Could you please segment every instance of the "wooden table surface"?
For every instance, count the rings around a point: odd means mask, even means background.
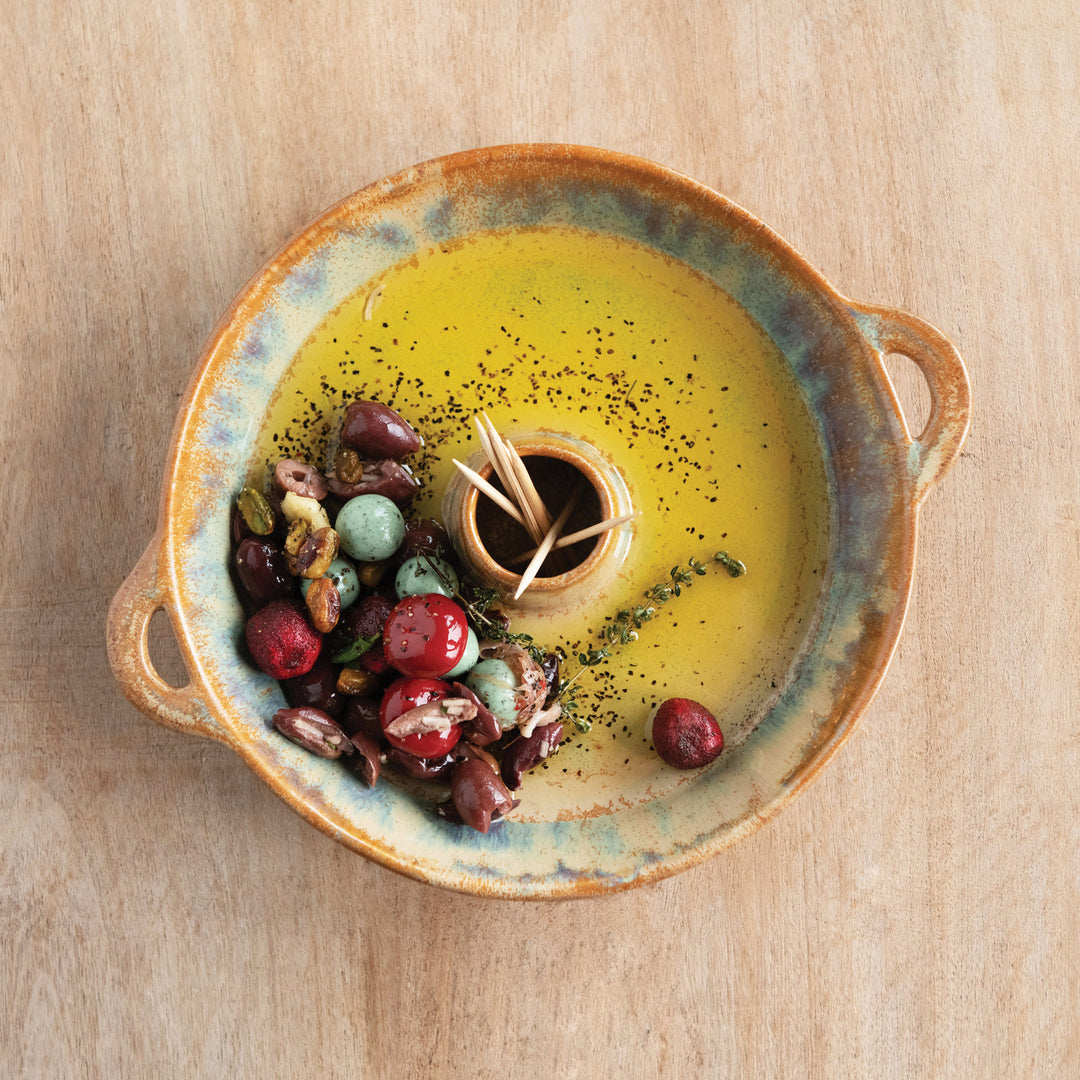
[[[1076,4],[983,2],[765,3],[402,0],[398,3],[2,2],[5,67],[0,80],[0,277],[4,538],[0,785],[0,1075],[15,1077],[871,1077],[1080,1076],[1080,457],[1077,281],[1080,277],[1079,39]],[[966,357],[975,391],[974,424],[963,457],[924,506],[913,604],[893,666],[856,734],[812,788],[757,834],[690,873],[602,900],[520,904],[450,894],[395,875],[338,846],[292,813],[224,746],[162,729],[125,702],[106,665],[105,606],[152,535],[171,424],[204,339],[245,279],[301,224],[364,183],[429,157],[477,145],[566,140],[653,158],[715,187],[775,228],[847,295],[909,309],[940,327]],[[926,410],[926,387],[900,362],[897,377],[909,409]],[[177,673],[167,629],[155,629],[155,654],[165,674]]]

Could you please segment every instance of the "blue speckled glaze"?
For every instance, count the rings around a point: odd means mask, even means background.
[[[174,593],[175,617],[203,688],[205,727],[232,745],[273,788],[320,828],[386,866],[436,884],[493,896],[543,898],[596,894],[651,880],[690,866],[760,825],[811,779],[840,744],[875,690],[900,632],[914,558],[915,484],[908,439],[869,337],[838,294],[764,226],[716,193],[657,166],[603,151],[545,146],[493,148],[431,162],[363,190],[332,209],[267,265],[223,319],[207,349],[183,407],[166,484],[164,574]],[[369,790],[337,764],[313,757],[272,733],[267,720],[282,701],[278,684],[236,660],[243,618],[227,573],[230,511],[268,401],[299,348],[330,311],[408,253],[481,230],[523,225],[568,225],[627,237],[679,259],[713,280],[742,304],[785,354],[818,424],[830,486],[832,534],[828,575],[814,628],[775,706],[741,748],[656,799],[571,820],[499,822],[486,836],[445,823],[391,782]]]

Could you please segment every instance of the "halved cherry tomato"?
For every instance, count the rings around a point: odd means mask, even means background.
[[[447,597],[434,593],[403,597],[387,619],[384,630],[384,654],[391,666],[406,676],[437,678],[452,670],[463,657],[468,639],[468,623],[463,609]]]
[[[435,679],[423,678],[402,678],[392,683],[383,696],[379,717],[387,741],[393,746],[416,757],[435,758],[447,754],[457,743],[461,735],[461,725],[453,724],[448,730],[414,734],[402,737],[396,737],[385,733],[387,725],[409,710],[453,695],[453,689],[449,684]]]

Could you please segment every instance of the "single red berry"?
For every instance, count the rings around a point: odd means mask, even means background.
[[[695,701],[684,698],[672,698],[662,703],[653,720],[652,739],[655,750],[664,762],[678,769],[692,769],[701,767],[711,762],[721,753],[724,743],[722,732],[712,713]]]
[[[256,665],[265,673],[277,679],[289,679],[308,673],[316,663],[322,644],[322,635],[313,628],[297,604],[282,600],[272,602],[259,610],[248,620],[245,630],[247,646]]]

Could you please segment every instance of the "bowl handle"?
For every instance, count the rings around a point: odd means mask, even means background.
[[[894,308],[860,303],[848,300],[848,304],[860,329],[873,349],[878,353],[882,372],[888,380],[888,374],[880,357],[889,353],[896,353],[911,359],[920,369],[928,384],[931,396],[931,412],[924,430],[910,442],[909,468],[914,487],[914,501],[917,506],[957,459],[968,432],[971,415],[971,389],[967,372],[959,353],[943,334],[930,324],[914,316]]]
[[[160,566],[162,544],[160,532],[151,542],[112,600],[107,617],[107,649],[111,668],[125,695],[132,704],[165,726],[227,742],[228,738],[213,718],[209,705],[211,695],[180,634],[176,635],[188,674],[189,683],[181,688],[172,687],[162,679],[155,669],[148,650],[148,631],[151,618],[159,610],[166,610],[176,634],[177,617],[168,581]]]

